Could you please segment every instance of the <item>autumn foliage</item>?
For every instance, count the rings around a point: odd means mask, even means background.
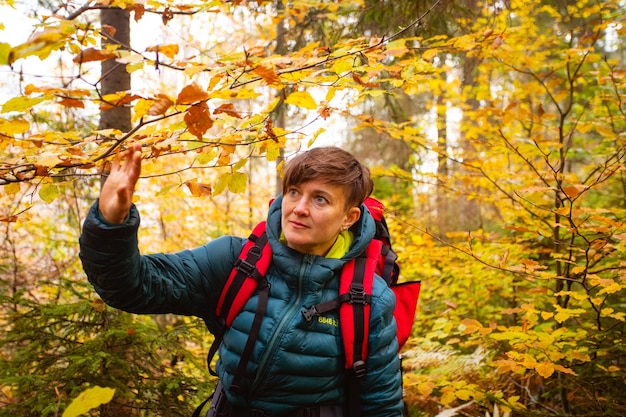
[[[142,145],[144,162],[137,203],[142,212],[141,249],[146,252],[187,249],[225,233],[245,234],[265,213],[284,156],[319,143],[338,143],[355,151],[373,168],[377,197],[384,200],[405,279],[423,281],[413,334],[403,353],[405,396],[411,416],[434,416],[452,408],[462,415],[570,416],[617,416],[626,414],[623,390],[626,380],[626,218],[624,170],[626,121],[623,4],[597,1],[424,2],[292,2],[200,1],[186,7],[160,0],[145,5],[128,1],[93,3],[80,9],[38,10],[29,38],[0,42],[0,64],[7,78],[0,110],[0,296],[2,300],[0,350],[0,415],[53,416],[67,411],[95,415],[187,416],[214,386],[203,362],[211,336],[192,317],[136,317],[105,307],[86,282],[76,254],[81,221],[96,196],[111,158],[135,142]],[[101,42],[115,37],[115,29],[97,24],[100,7],[124,8],[133,18],[136,38],[151,15],[158,18],[149,27],[164,34],[140,46]],[[101,94],[100,62],[114,60],[132,75],[133,90]],[[122,107],[131,109],[132,130],[97,129],[100,112]],[[391,15],[403,23],[382,31]]]

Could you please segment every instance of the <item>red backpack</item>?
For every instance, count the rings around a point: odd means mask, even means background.
[[[393,290],[396,296],[394,315],[397,325],[397,336],[400,349],[410,336],[421,285],[419,281],[398,283],[400,269],[397,263],[397,254],[392,250],[390,235],[384,216],[384,205],[377,200],[370,197],[364,202],[375,220],[376,228],[375,236],[362,255],[346,263],[341,271],[339,294],[336,299],[316,305],[302,312],[305,319],[312,321],[313,317],[338,309],[345,354],[345,366],[348,377],[347,408],[351,416],[360,416],[360,380],[366,373],[366,361],[368,353],[369,322],[373,283],[375,274],[381,276]],[[223,334],[254,292],[258,290],[258,302],[252,326],[230,389],[237,391],[247,363],[251,356],[267,304],[269,289],[265,276],[272,260],[272,254],[265,230],[266,222],[261,222],[255,227],[240,254],[221,293],[216,310],[217,315],[222,323],[222,331],[216,335],[208,355],[209,371],[216,377],[215,371],[211,369],[210,364],[221,343]]]

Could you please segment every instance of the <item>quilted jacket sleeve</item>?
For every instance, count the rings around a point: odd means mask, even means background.
[[[372,304],[369,341],[369,350],[367,362],[367,371],[362,387],[362,397],[363,415],[369,417],[401,417],[403,408],[401,366],[398,352],[398,345],[396,335],[396,326],[393,314],[395,303],[395,297],[392,290],[378,278],[374,288],[374,300]],[[380,295],[376,298],[377,287]]]
[[[110,225],[100,216],[97,201],[91,208],[85,221],[80,239],[80,256],[84,269],[91,284],[106,303],[116,308],[133,313],[169,313],[198,316],[206,320],[210,318],[224,281],[241,249],[241,239],[233,237],[223,237],[195,249],[172,254],[161,254],[141,255],[138,248],[137,233],[140,221],[137,209],[133,206],[127,220],[122,225]]]

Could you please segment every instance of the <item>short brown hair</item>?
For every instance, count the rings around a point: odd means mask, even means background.
[[[283,171],[283,194],[290,186],[298,185],[313,180],[319,180],[326,183],[343,186],[347,190],[346,208],[360,205],[373,192],[373,182],[371,178],[369,169],[360,162],[350,153],[338,147],[330,146],[313,148],[297,155],[287,162]]]

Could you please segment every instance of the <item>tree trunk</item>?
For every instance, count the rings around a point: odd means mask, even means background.
[[[130,45],[130,16],[127,10],[116,8],[106,8],[101,10],[101,23],[104,33],[108,34],[109,38],[103,41],[103,46],[110,44],[119,45],[120,49],[128,49]],[[101,67],[100,92],[103,95],[111,94],[119,92],[130,91],[131,87],[131,76],[126,70],[125,65],[119,63],[114,59],[110,59],[102,62]],[[99,125],[99,129],[118,129],[123,132],[127,132],[131,130],[131,108],[124,105],[107,110],[101,111]]]

